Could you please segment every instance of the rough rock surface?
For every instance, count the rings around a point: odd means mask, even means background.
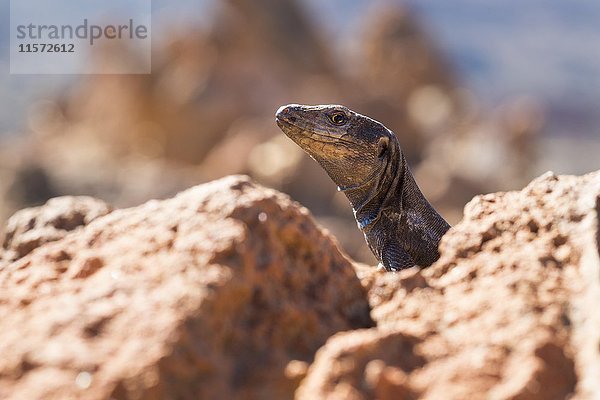
[[[340,253],[334,241],[315,224],[308,212],[280,193],[255,186],[243,177],[231,177],[190,189],[167,201],[152,201],[135,208],[113,211],[88,223],[83,217],[72,223],[44,223],[61,232],[83,224],[77,231],[41,246],[14,262],[0,268],[0,399],[104,399],[291,398],[316,350],[335,332],[373,326],[365,291],[348,260]],[[50,210],[21,212],[8,243],[24,242],[29,220],[41,222],[39,215],[51,215]],[[72,210],[93,208],[87,200],[72,199]],[[49,202],[60,210],[66,199]]]
[[[59,197],[50,200],[43,206],[25,209],[16,213],[8,220],[4,235],[2,249],[6,259],[10,261],[14,261],[28,254],[36,248],[46,243],[61,239],[70,232],[88,224],[95,219],[112,212],[112,207],[100,200],[88,197]]]
[[[297,393],[297,399],[418,399],[591,399],[600,397],[600,272],[599,253],[600,171],[582,177],[543,175],[521,191],[478,196],[466,206],[464,220],[450,231],[441,242],[441,259],[427,270],[406,270],[396,275],[374,273],[357,265],[357,271],[369,293],[372,315],[378,326],[368,330],[337,334],[321,349]]]
[[[339,251],[329,235],[316,226],[306,210],[278,192],[256,186],[243,177],[230,177],[191,189],[170,200],[149,202],[139,207],[114,211],[91,199],[59,199],[14,217],[5,247],[16,249],[19,243],[30,243],[19,260],[0,266],[0,398],[19,399],[193,399],[197,398],[324,399],[597,399],[600,394],[600,224],[600,171],[582,177],[543,175],[521,191],[478,196],[466,206],[464,220],[443,237],[440,260],[428,269],[413,268],[396,274],[378,272],[372,267],[351,263]],[[42,239],[26,239],[33,232]]]

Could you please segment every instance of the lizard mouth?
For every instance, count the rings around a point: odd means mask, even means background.
[[[343,142],[352,145],[353,142],[342,137],[315,132],[302,127],[294,123],[298,119],[295,117],[285,117],[283,118],[278,115],[276,117],[276,122],[279,127],[285,134],[291,138],[298,137],[303,137],[317,142],[326,143],[338,143]]]
[[[278,115],[276,118],[276,122],[278,126],[284,134],[295,141],[303,137],[310,138],[310,137],[305,130],[291,122],[287,119],[281,118]]]
[[[338,139],[336,137],[316,132],[310,129],[303,127],[298,124],[298,117],[294,116],[293,105],[286,106],[283,106],[279,108],[276,114],[276,122],[280,129],[288,136],[292,138],[297,137],[302,137],[315,140],[316,141],[328,141],[327,139],[333,141]]]
[[[292,124],[292,123],[278,115],[276,117],[276,122],[279,127],[285,132],[284,128],[288,128],[288,129],[292,127],[298,128],[298,127]]]
[[[317,142],[326,143],[341,143],[349,145],[355,145],[352,141],[343,137],[347,135],[343,135],[339,136],[316,131],[309,126],[302,126],[298,122],[302,123],[303,119],[294,115],[294,105],[281,106],[276,113],[276,122],[280,129],[289,137],[293,139],[304,138]]]
[[[276,122],[279,127],[287,136],[294,137],[304,136],[305,137],[310,138],[312,132],[310,132],[298,125],[293,122],[297,121],[297,117],[285,116],[280,116],[279,113],[276,117]]]

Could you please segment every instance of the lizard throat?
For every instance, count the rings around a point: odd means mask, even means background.
[[[373,173],[361,183],[354,185],[347,186],[339,185],[338,186],[338,191],[340,191],[344,193],[352,191],[361,190],[359,189],[363,188],[372,183],[373,179],[374,179],[382,172],[378,171],[376,171]]]
[[[359,228],[364,232],[368,231],[380,218],[384,209],[389,206],[390,199],[393,198],[398,188],[398,184],[403,180],[404,169],[402,167],[403,160],[397,158],[399,151],[393,154],[388,161],[384,169],[379,171],[363,183],[354,187],[346,189],[344,192],[351,203],[353,207],[354,215]]]

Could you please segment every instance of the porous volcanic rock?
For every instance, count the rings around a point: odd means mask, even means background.
[[[7,221],[2,248],[6,257],[10,261],[14,261],[28,254],[36,248],[46,243],[61,239],[70,232],[88,224],[95,219],[105,215],[112,211],[112,207],[100,200],[83,196],[78,197],[66,196],[51,199],[43,206],[24,209],[16,213]]]
[[[520,191],[477,196],[465,207],[465,218],[442,239],[440,260],[426,270],[410,269],[397,274],[381,274],[357,265],[357,272],[368,291],[377,328],[336,334],[320,350],[296,394],[297,399],[561,399],[597,399],[600,394],[600,272],[599,251],[600,171],[580,177],[545,174]]]
[[[90,199],[62,198],[14,217],[5,247],[14,248],[19,243],[32,243],[18,260],[0,266],[0,398],[53,399],[274,398],[321,399],[596,399],[600,391],[600,259],[600,171],[582,177],[543,175],[521,191],[478,196],[465,207],[465,218],[442,239],[440,260],[428,269],[412,268],[393,275],[351,262],[342,255],[329,235],[317,227],[307,211],[280,193],[253,185],[247,178],[234,176],[190,189],[169,200],[153,201],[136,208],[112,211],[103,203]],[[37,231],[38,241],[25,240],[28,234]]]
[[[317,227],[307,210],[276,191],[259,187],[244,177],[234,176],[186,190],[170,200],[152,201],[135,208],[115,210],[88,223],[70,224],[83,226],[57,240],[42,245],[16,261],[0,268],[0,399],[162,399],[291,398],[316,350],[335,332],[373,327],[366,294],[348,259],[343,256],[330,236]],[[53,205],[64,204],[64,199],[47,204],[46,216]],[[58,229],[70,230],[59,224],[49,224]]]

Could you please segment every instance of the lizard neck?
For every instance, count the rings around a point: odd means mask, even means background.
[[[349,189],[344,191],[352,205],[357,223],[360,228],[366,235],[378,221],[385,219],[405,222],[399,226],[409,226],[404,232],[398,232],[393,235],[414,236],[415,241],[420,240],[431,242],[432,248],[437,249],[437,245],[450,226],[435,210],[430,204],[420,190],[413,177],[404,156],[398,147],[391,155],[382,173],[359,187]]]
[[[401,192],[405,179],[405,175],[408,171],[406,162],[402,153],[397,146],[388,159],[382,171],[373,178],[358,186],[350,188],[342,189],[352,205],[356,221],[360,229],[365,232],[368,232],[373,224],[381,218],[383,210],[388,206],[393,204],[398,197],[397,193]]]

